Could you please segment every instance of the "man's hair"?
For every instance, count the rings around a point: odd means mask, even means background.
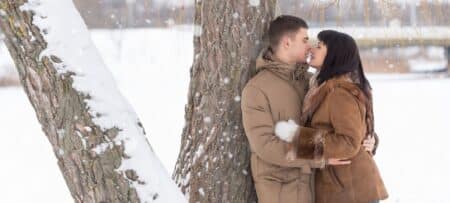
[[[308,26],[307,23],[302,19],[301,18],[289,15],[282,15],[280,16],[279,16],[271,22],[269,27],[268,34],[269,45],[272,50],[276,50],[279,44],[282,37],[289,34],[293,34],[297,32],[300,28],[306,28],[307,30]]]

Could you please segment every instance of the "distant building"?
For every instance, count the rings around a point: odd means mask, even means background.
[[[335,1],[319,1],[279,0],[279,9],[281,14],[289,14],[299,16],[307,20],[311,27],[334,26],[388,26],[393,23],[397,25],[413,26],[434,25],[449,25],[450,19],[448,12],[450,8],[448,1],[390,1],[368,0],[354,0],[338,1],[338,3],[332,3]],[[84,0],[74,0],[75,3],[86,22],[90,28],[115,28],[138,27],[163,27],[169,24],[189,24],[193,23],[194,10],[193,0],[92,0],[88,1]]]

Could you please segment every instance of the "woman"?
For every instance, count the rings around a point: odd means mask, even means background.
[[[347,159],[352,162],[348,165],[334,166],[328,165],[324,168],[317,171],[315,181],[316,202],[321,203],[329,202],[338,203],[368,203],[377,202],[388,197],[385,187],[371,153],[365,150],[362,142],[367,136],[373,134],[373,118],[371,88],[369,83],[364,74],[357,46],[353,38],[346,34],[326,29],[318,34],[319,44],[312,49],[311,66],[318,69],[318,73],[311,79],[311,87],[305,98],[301,122],[306,127],[301,127],[299,137],[299,154],[301,154],[301,146],[308,146],[308,143],[318,143],[321,147],[314,149],[315,156],[320,156],[326,159],[335,158]]]

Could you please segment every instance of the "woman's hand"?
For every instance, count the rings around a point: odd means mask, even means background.
[[[366,138],[363,142],[363,146],[364,146],[366,151],[371,152],[373,151],[375,146],[376,140],[374,136],[370,136]]]
[[[349,160],[344,160],[335,158],[331,158],[327,160],[327,165],[335,165],[333,166],[342,165],[346,165],[351,164],[351,161]]]

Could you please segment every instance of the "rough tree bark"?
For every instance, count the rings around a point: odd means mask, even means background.
[[[73,72],[58,73],[55,67],[65,63],[60,57],[53,55],[40,57],[41,52],[47,48],[48,44],[44,37],[46,30],[41,30],[33,22],[34,12],[21,10],[20,6],[27,2],[26,0],[0,0],[0,26],[5,35],[5,42],[16,65],[22,85],[35,111],[42,128],[51,144],[59,165],[72,196],[76,202],[138,202],[143,201],[136,185],[144,185],[149,183],[142,182],[141,176],[133,169],[122,171],[118,170],[122,163],[132,158],[126,153],[126,145],[113,141],[122,129],[117,128],[103,129],[93,121],[93,117],[99,118],[103,115],[91,115],[87,101],[92,97],[73,88]],[[147,195],[151,195],[150,200],[160,200],[162,194],[145,191]],[[144,136],[142,127],[138,120],[132,120],[136,128],[143,133],[132,136]],[[109,146],[100,153],[94,148],[103,145]],[[44,16],[43,19],[52,17],[64,20],[66,16]],[[151,152],[151,147],[147,143],[143,143],[144,148]],[[182,196],[180,192],[173,190],[173,194]],[[88,30],[84,27],[80,27],[83,32]],[[42,3],[34,1],[34,6]],[[142,156],[148,158],[150,154]],[[153,165],[158,165],[155,160]],[[168,174],[166,180],[170,180]],[[76,12],[74,7],[71,11]]]
[[[276,6],[276,0],[252,0],[248,1],[234,0],[227,1],[219,0],[210,0],[206,1],[196,1],[196,5],[194,40],[194,61],[191,70],[191,79],[185,115],[186,125],[183,131],[180,152],[173,176],[178,185],[189,198],[189,202],[256,202],[256,196],[249,168],[249,160],[250,154],[248,142],[245,136],[241,122],[240,95],[242,89],[248,80],[254,66],[254,60],[262,45],[262,38],[275,14]]]

